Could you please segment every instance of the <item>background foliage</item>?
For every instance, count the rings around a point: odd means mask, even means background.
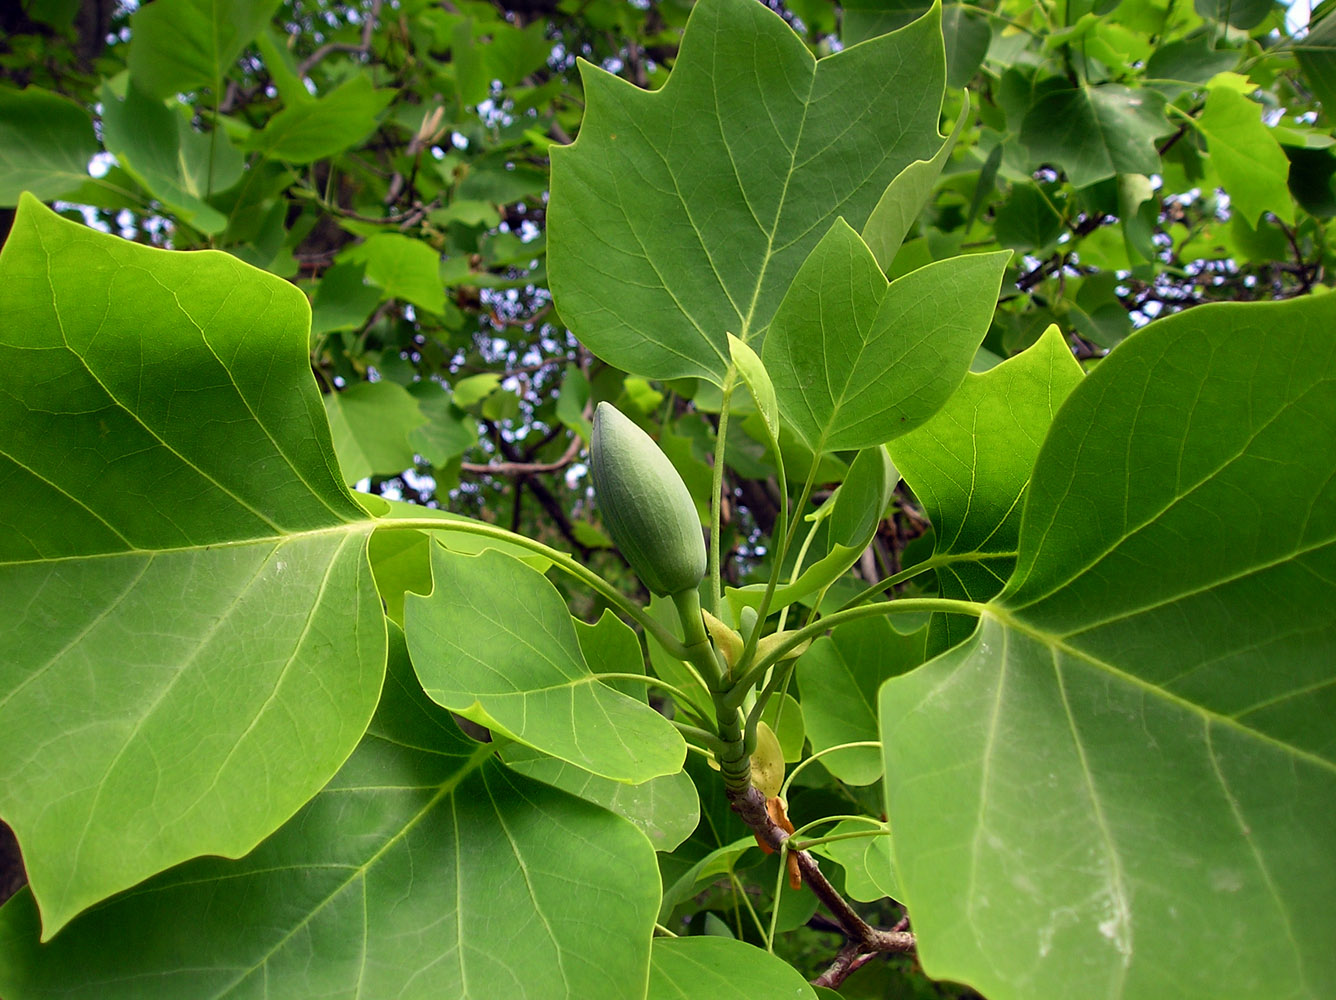
[[[634,634],[604,610],[616,602],[560,576],[534,551],[527,566],[451,534],[449,551],[417,531],[372,534],[373,517],[466,515],[550,543],[636,595],[639,586],[602,530],[585,469],[593,404],[611,400],[653,432],[708,519],[718,434],[726,439],[718,538],[737,608],[772,566],[779,474],[763,405],[719,419],[730,364],[747,341],[772,375],[788,481],[817,484],[809,508],[828,510],[857,450],[895,438],[889,453],[904,479],[870,536],[832,516],[819,537],[826,575],[788,592],[833,609],[879,579],[902,595],[997,600],[979,632],[961,615],[856,622],[818,640],[771,719],[790,757],[856,741],[808,769],[789,791],[791,813],[883,819],[897,832],[894,872],[883,841],[833,840],[819,847],[871,920],[891,925],[907,903],[934,975],[989,994],[1331,996],[1336,973],[1311,942],[1330,936],[1331,748],[1317,735],[1331,683],[1329,229],[1334,215],[1336,48],[1321,9],[1312,27],[1268,1],[927,4],[795,0],[775,7],[795,36],[758,3],[706,3],[679,55],[691,3],[162,0],[131,8],[31,0],[0,13],[0,216],[8,231],[1,350],[27,380],[2,400],[0,424],[47,416],[6,447],[2,663],[47,656],[43,675],[6,684],[0,701],[0,813],[18,830],[51,936],[91,904],[113,897],[35,950],[38,918],[26,892],[9,905],[0,927],[13,983],[108,996],[105,983],[171,967],[174,995],[238,995],[264,977],[375,995],[416,990],[420,955],[492,983],[549,976],[554,996],[647,980],[652,997],[730,964],[777,989],[793,975],[758,953],[712,958],[711,938],[655,939],[666,927],[771,942],[747,911],[775,904],[775,949],[807,978],[827,965],[839,940],[809,895],[777,893],[778,864],[757,851],[709,771],[683,752],[641,685],[587,685],[589,673],[645,670]],[[460,678],[473,644],[451,642],[504,593],[526,595],[523,627],[513,617],[487,628],[546,631],[560,655],[524,665],[525,691]],[[549,687],[617,721],[591,746],[578,727],[526,733],[502,758],[460,736],[444,707],[515,736],[530,715],[561,721]],[[1213,912],[1169,915],[1184,900],[1230,898],[1230,953],[1196,956],[1201,976],[1142,946],[1143,918],[1203,940],[1219,925]],[[1164,845],[1192,843],[1212,823],[1247,826],[1277,786],[1290,816],[1189,871]],[[846,995],[959,995],[904,960],[874,961],[845,982]],[[960,389],[891,334],[905,327],[943,332],[960,366],[973,364]],[[226,700],[245,737],[199,740],[193,713]],[[121,240],[13,211],[24,191]],[[862,362],[818,399],[807,390],[830,355]],[[110,648],[123,683],[71,699]],[[532,924],[498,927],[464,915],[517,900]],[[1258,650],[1285,664],[1264,686],[1231,672]],[[179,963],[182,936],[227,941],[204,962]],[[1049,723],[1055,704],[1106,745],[1083,745]],[[162,636],[155,610],[169,599],[189,611]],[[1180,311],[1106,362],[1102,357],[1145,323]],[[1034,851],[979,860],[990,836]],[[1301,299],[1240,314],[1207,303]],[[106,332],[154,324],[130,352]],[[140,927],[143,939],[99,947],[111,928]],[[1055,867],[1076,874],[1055,887],[1025,884]],[[673,661],[650,650],[658,675],[683,686]],[[550,843],[589,850],[576,870]],[[261,349],[255,331],[280,331],[282,351]],[[1191,566],[1158,564],[1163,552],[1191,552]],[[467,996],[465,982],[434,979],[432,989]],[[936,814],[935,824],[897,826],[897,816]],[[849,301],[826,301],[839,283],[861,290]],[[264,900],[296,899],[275,922]],[[1125,727],[1150,733],[1139,758]],[[223,251],[190,259],[148,249]]]

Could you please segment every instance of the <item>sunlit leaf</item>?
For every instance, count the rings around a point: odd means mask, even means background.
[[[891,443],[892,454],[935,527],[935,549],[925,568],[934,569],[944,596],[981,602],[1000,592],[1014,567],[1025,489],[1041,444],[1057,409],[1083,376],[1058,328],[1050,327],[1030,349],[982,374],[968,374],[958,393],[925,425]],[[968,616],[935,616],[930,652],[935,653],[968,636],[975,624]]]
[[[569,611],[554,587],[539,574],[516,559],[490,550],[475,556],[460,556],[437,546],[431,555],[434,586],[430,596],[409,595],[406,600],[406,629],[409,649],[425,690],[437,702],[532,746],[606,778],[637,783],[681,769],[686,745],[669,722],[641,700],[634,699],[598,680],[582,655]]]
[[[202,854],[241,856],[293,814],[346,760],[372,713],[384,666],[385,625],[363,551],[372,524],[341,485],[306,351],[309,308],[298,290],[223,253],[175,254],[143,247],[62,220],[26,196],[0,259],[0,357],[9,376],[0,398],[0,481],[8,497],[0,539],[0,813],[17,833],[48,937],[87,906],[175,863]]]

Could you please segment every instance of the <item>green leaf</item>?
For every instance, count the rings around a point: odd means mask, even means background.
[[[0,399],[0,477],[7,497],[0,541],[0,811],[19,838],[47,938],[88,905],[181,861],[202,854],[240,857],[292,815],[343,764],[372,714],[384,665],[384,624],[363,551],[371,523],[340,482],[307,354],[308,307],[296,288],[219,252],[179,254],[142,247],[61,219],[26,195],[0,257],[0,359],[10,376]]]
[[[888,285],[870,250],[854,230],[839,219],[800,269],[778,310],[761,354],[788,425],[814,452],[860,448],[883,443],[925,422],[958,387],[990,322],[1008,252],[962,256],[931,264]]]
[[[962,111],[950,136],[942,140],[939,149],[930,160],[918,160],[908,165],[888,185],[862,228],[862,236],[883,272],[889,273],[895,256],[908,232],[920,215],[952,151],[966,121],[971,119],[967,93],[964,98]]]
[[[889,830],[870,836],[865,836],[876,829],[864,822],[844,821],[829,829],[829,837],[853,833],[866,835],[845,840],[832,841],[816,847],[814,851],[830,858],[844,869],[844,886],[846,894],[853,899],[863,902],[874,902],[887,897],[896,898],[900,893],[894,877]]]
[[[1336,656],[1336,421],[1336,301],[1321,296],[1274,304],[1205,306],[1161,320],[1125,341],[1076,388],[1056,416],[1033,471],[1015,575],[968,643],[883,687],[880,704],[896,868],[928,973],[968,983],[995,1000],[1096,995],[1131,997],[1319,997],[1336,975],[1336,921],[1330,903],[1336,891],[1336,751],[1330,738]]]
[[[686,744],[667,720],[642,701],[630,698],[597,679],[583,657],[566,603],[544,577],[517,560],[493,551],[465,557],[436,546],[431,554],[434,589],[428,597],[406,597],[406,629],[409,648],[425,690],[434,701],[535,748],[609,779],[637,783],[681,769]]]
[[[438,315],[445,310],[444,288],[440,275],[440,256],[428,243],[395,233],[377,233],[341,255],[342,260],[365,264],[367,277],[382,288],[386,298],[401,298]]]
[[[1082,377],[1082,371],[1056,326],[1052,326],[1026,351],[981,374],[967,374],[961,388],[928,423],[891,443],[891,454],[934,526],[936,542],[933,555],[923,566],[935,569],[943,596],[983,602],[999,593],[1014,568],[1024,494],[1037,456],[1055,412]],[[964,616],[935,616],[930,651],[934,653],[968,636],[975,622]]]
[[[659,379],[696,375],[722,385],[729,365],[728,332],[749,344],[762,337],[785,290],[814,246],[839,215],[860,227],[891,180],[908,164],[931,156],[941,144],[936,124],[943,90],[944,58],[936,10],[902,30],[818,61],[777,15],[752,0],[704,0],[693,9],[669,83],[657,92],[645,93],[604,72],[582,63],[587,109],[577,143],[552,151],[549,264],[553,294],[562,318],[595,354],[623,370]]]
[[[648,1000],[717,1000],[722,997],[783,997],[798,1000],[815,1000],[816,994],[797,971],[786,962],[752,945],[729,938],[712,936],[655,938],[653,942]]]
[[[646,835],[656,851],[674,851],[691,835],[700,819],[699,800],[692,780],[683,770],[638,784],[628,784],[600,777],[568,763],[515,744],[505,749],[505,762],[514,770],[603,807],[631,822]]]
[[[1331,109],[1336,109],[1336,19],[1332,18],[1330,9],[1326,9],[1326,15],[1313,20],[1309,33],[1301,46],[1296,46],[1295,55],[1305,80],[1326,110],[1329,119],[1331,115]]]
[[[451,460],[459,457],[476,444],[478,439],[476,419],[456,406],[446,388],[433,380],[422,380],[410,386],[408,390],[428,422],[410,431],[407,437],[408,445],[432,466],[439,468]]]
[[[779,453],[780,418],[777,399],[773,383],[760,358],[751,347],[730,333],[728,339],[731,359],[751,394],[766,431],[769,446],[775,454]]]
[[[404,387],[392,382],[382,380],[377,382],[359,382],[341,391],[325,394],[324,400],[335,448],[345,483],[352,484],[375,474],[392,475],[414,466],[416,453],[409,436],[428,421],[417,401]]]
[[[99,149],[89,111],[69,99],[34,86],[20,90],[0,87],[0,206],[15,206],[21,192],[28,190],[41,200],[50,200],[66,194],[89,180],[88,164]]]
[[[215,98],[221,98],[220,84],[232,65],[278,8],[280,0],[156,0],[140,7],[130,18],[131,40],[128,59],[131,77],[138,88],[151,97],[161,99],[206,87],[214,90]]]
[[[658,893],[654,854],[641,832],[609,812],[509,771],[491,759],[495,748],[463,739],[447,714],[421,694],[396,629],[390,670],[376,718],[352,757],[324,790],[285,826],[242,860],[197,859],[81,917],[49,945],[38,947],[32,902],[24,892],[0,909],[0,989],[9,1000],[55,995],[103,1000],[199,997],[454,997],[476,1000],[518,995],[537,1000],[644,994]]]
[[[1063,230],[1063,220],[1051,199],[1056,186],[1049,186],[1047,192],[1034,183],[1015,184],[1006,200],[995,211],[994,232],[999,245],[1022,253],[1043,250],[1059,237]]]
[[[1261,24],[1277,5],[1274,0],[1194,0],[1194,10],[1204,18],[1226,22],[1232,27],[1244,30],[1249,30]]]
[[[382,299],[378,289],[364,281],[365,265],[338,262],[322,274],[313,298],[312,334],[317,335],[361,327]]]
[[[926,633],[924,628],[905,636],[895,631],[884,617],[858,620],[838,627],[812,645],[797,661],[797,674],[807,734],[814,753],[851,742],[880,741],[876,704],[877,692],[885,680],[913,669],[923,662]],[[834,776],[850,785],[868,785],[882,778],[881,752],[875,747],[854,747],[824,755],[819,762]]]
[[[249,147],[265,156],[297,164],[307,164],[359,145],[376,126],[378,117],[394,98],[395,91],[389,88],[377,90],[368,75],[356,75],[323,97],[290,103],[270,119],[263,129],[253,134]]]
[[[1066,173],[1073,187],[1083,188],[1119,173],[1159,174],[1161,162],[1153,140],[1173,130],[1162,113],[1163,97],[1148,89],[1132,89],[1115,83],[1050,92],[1030,108],[1023,121],[1020,138],[1034,157],[1055,164]]]
[[[1228,86],[1209,88],[1204,110],[1196,124],[1209,143],[1210,161],[1230,197],[1231,207],[1243,215],[1249,226],[1256,226],[1262,212],[1270,211],[1289,224],[1294,225],[1294,205],[1287,185],[1289,161],[1271,131],[1262,121],[1262,107]]]
[[[108,151],[115,154],[123,167],[182,220],[205,234],[221,233],[227,223],[225,216],[206,201],[211,195],[231,187],[241,178],[243,167],[241,153],[230,144],[225,133],[218,129],[206,134],[195,132],[186,118],[160,101],[145,96],[132,85],[120,101],[105,84],[101,91],[104,142]]]

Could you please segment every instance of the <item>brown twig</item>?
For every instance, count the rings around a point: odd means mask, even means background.
[[[329,42],[319,47],[297,67],[297,76],[306,78],[313,67],[333,53],[344,52],[366,55],[370,52],[371,42],[375,27],[378,20],[383,0],[373,0],[370,11],[364,21],[359,44]]]
[[[502,476],[524,476],[539,475],[558,471],[572,464],[579,455],[584,444],[578,436],[574,436],[563,455],[553,462],[540,463],[517,461],[505,461],[493,463],[461,463],[461,470],[469,473]]]
[[[914,949],[916,940],[903,921],[891,930],[874,928],[861,918],[822,873],[815,858],[808,851],[794,850],[803,879],[837,922],[849,941],[845,950],[852,950],[854,956],[844,961],[850,965],[858,956],[888,953],[907,953]],[[790,836],[771,818],[762,793],[753,786],[748,786],[743,792],[728,792],[732,807],[762,842],[777,851],[787,850],[785,843]],[[844,976],[854,969],[848,968]]]

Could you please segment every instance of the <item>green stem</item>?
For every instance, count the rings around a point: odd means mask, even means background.
[[[634,603],[603,578],[567,554],[528,537],[483,522],[442,520],[431,518],[378,519],[377,530],[453,531],[501,540],[543,555],[559,569],[578,579],[603,597],[620,612],[635,621],[669,653],[679,659],[688,659],[686,647],[643,608]]]
[[[960,562],[980,563],[993,559],[1014,558],[1019,554],[1015,550],[991,553],[962,553],[939,556],[935,555],[880,580],[865,589],[842,605],[840,611],[859,605],[891,587],[907,581],[931,569]]]
[[[683,631],[684,643],[681,658],[694,666],[711,693],[722,687],[726,679],[725,673],[711,643],[703,620],[699,591],[695,588],[688,588],[672,596]]]
[[[691,699],[679,688],[653,675],[638,673],[628,673],[606,672],[592,674],[593,679],[600,681],[611,680],[626,680],[645,684],[649,686],[661,688],[672,694],[681,701],[689,704]]]
[[[872,604],[835,612],[788,634],[785,640],[758,662],[754,664],[735,682],[732,692],[744,691],[756,683],[773,664],[786,658],[786,654],[808,640],[812,639],[841,624],[886,614],[925,612],[945,612],[981,616],[987,608],[986,604],[943,598],[913,598]]]
[[[681,723],[674,720],[668,720],[674,727],[690,743],[693,739],[705,749],[717,755],[727,750],[726,744],[717,735],[702,728]]]
[[[882,745],[880,741],[857,741],[829,747],[814,753],[793,768],[784,781],[779,796],[787,800],[788,789],[798,774],[808,766],[820,758],[835,752],[851,748],[866,747],[874,747],[879,749]]]
[[[814,487],[820,455],[815,452],[813,460],[798,503],[786,515],[787,523],[781,533],[783,539],[779,550],[772,554],[773,566],[758,611],[757,624],[748,638],[737,667],[745,670],[752,660],[763,629],[763,625],[768,614],[782,569],[783,563],[801,521],[801,515]]]
[[[850,815],[839,817],[827,817],[808,826],[834,819],[845,821],[862,820],[876,825],[878,829],[872,829],[831,835],[800,841],[796,839],[802,831],[796,831],[791,839],[795,849],[806,850],[829,843],[853,839],[864,839],[881,836],[888,836],[889,832],[881,822],[868,817]]]
[[[730,364],[725,379],[717,433],[712,475],[711,498],[711,519],[707,569],[710,585],[707,601],[708,608],[713,615],[719,617],[722,586],[720,563],[720,535],[722,512],[722,494],[726,438],[733,391],[736,387],[737,369],[735,365]]]

